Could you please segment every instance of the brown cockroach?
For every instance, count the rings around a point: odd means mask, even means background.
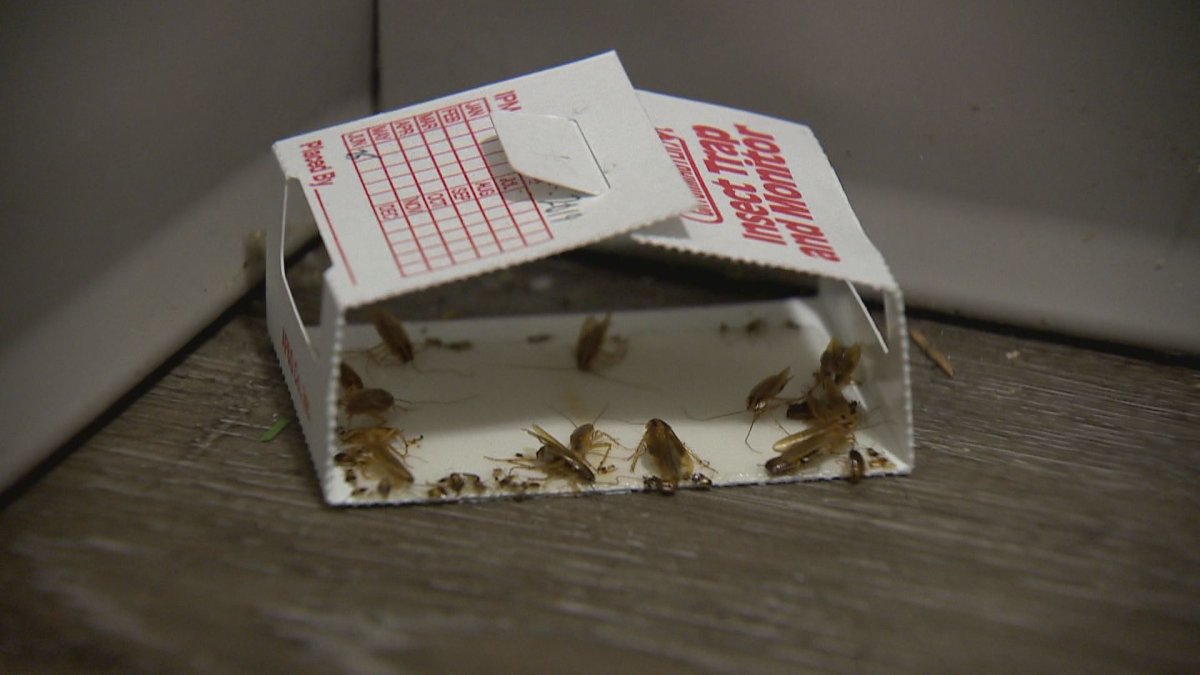
[[[788,402],[778,397],[791,379],[790,367],[786,367],[779,372],[766,377],[754,385],[747,396],[745,411],[752,412],[752,419],[743,442],[749,447],[748,439],[758,418],[777,402]],[[704,418],[693,418],[699,421],[707,421],[741,413],[741,409]]]
[[[619,445],[615,438],[610,435],[595,428],[594,423],[587,423],[575,427],[569,439],[569,447],[576,456],[584,458],[603,447],[604,453],[596,465],[598,473],[606,473],[612,469],[605,464],[614,445]]]
[[[590,454],[604,450],[603,454],[596,466],[597,473],[607,473],[616,467],[607,467],[605,463],[614,445],[620,446],[619,442],[611,435],[596,428],[595,424],[607,409],[607,404],[591,422],[578,425],[567,415],[559,411],[555,411],[575,427],[568,440],[568,446],[575,455],[586,460]]]
[[[607,335],[607,331],[611,322],[611,314],[606,314],[604,318],[598,321],[593,317],[589,316],[585,318],[576,341],[574,349],[574,356],[577,369],[585,372],[591,370],[600,352]]]
[[[542,443],[533,458],[523,465],[527,468],[532,468],[542,471],[549,477],[559,477],[590,484],[595,482],[595,472],[584,455],[578,453],[558,440],[542,428],[536,424],[525,431]]]
[[[379,388],[366,388],[345,391],[341,399],[341,404],[350,420],[357,415],[367,415],[381,424],[386,421],[388,415],[393,408],[398,407],[396,397],[386,390]]]
[[[840,454],[854,448],[854,432],[861,418],[858,403],[850,400],[843,412],[833,419],[811,426],[802,431],[787,435],[773,444],[773,449],[780,455],[767,461],[764,467],[771,476],[785,475],[794,472],[802,468],[818,457]]]
[[[770,404],[777,400],[779,395],[790,380],[790,367],[786,367],[780,372],[767,377],[762,380],[753,387],[746,398],[746,410],[754,413],[756,417],[767,409]]]
[[[747,335],[754,335],[763,331],[767,328],[767,323],[766,319],[759,317],[750,320],[739,329]],[[728,334],[732,329],[727,323],[723,322],[719,324],[719,332],[723,335]]]
[[[359,476],[376,482],[375,491],[385,499],[393,489],[413,482],[413,475],[403,461],[409,446],[420,440],[405,440],[399,428],[379,427],[354,429],[344,432],[341,437],[344,450],[333,457],[335,463],[345,468],[348,481],[353,475],[355,482]],[[402,453],[392,444],[397,438],[406,447]]]
[[[365,447],[373,445],[384,445],[393,446],[395,441],[399,440],[405,447],[405,454],[410,447],[419,444],[423,436],[408,439],[404,437],[400,429],[384,426],[349,429],[344,431],[339,435],[344,448],[352,449]]]
[[[841,390],[850,383],[861,357],[861,346],[858,342],[845,347],[834,337],[828,344],[821,356],[819,369],[813,373],[814,383],[801,399],[790,404],[787,411],[787,417],[800,420],[814,420],[821,423],[835,419],[844,409],[847,401]]]
[[[673,494],[679,482],[688,480],[703,486],[711,486],[711,479],[704,475],[694,471],[696,462],[708,466],[680,440],[668,423],[658,418],[653,418],[646,423],[642,439],[631,458],[631,470],[635,470],[639,457],[644,454],[648,454],[654,469],[654,475],[646,480],[646,488],[656,490],[665,495]]]
[[[343,361],[339,365],[339,386],[343,392],[347,392],[360,390],[364,388],[364,383],[360,375],[347,362]]]
[[[381,344],[369,350],[378,357],[389,355],[397,359],[404,365],[414,360],[414,347],[400,319],[387,309],[377,306],[370,309],[370,319],[376,331],[382,340]]]
[[[589,316],[585,318],[576,341],[573,352],[576,368],[584,372],[591,372],[600,360],[617,360],[623,356],[626,342],[615,336],[609,338],[608,332],[611,322],[611,313],[607,313],[602,320],[597,320],[593,317]],[[610,339],[619,346],[617,350],[608,352],[604,351],[604,343]]]
[[[859,483],[864,476],[866,469],[866,463],[861,453],[856,449],[851,449],[849,453],[849,471],[847,477],[850,483]]]
[[[477,474],[454,472],[437,481],[435,485],[431,486],[427,493],[430,498],[446,498],[452,495],[457,496],[462,494],[463,490],[468,488],[478,495],[487,489]]]
[[[574,487],[581,483],[589,485],[595,482],[596,471],[587,459],[587,450],[590,446],[594,430],[572,434],[571,445],[564,444],[543,428],[535,424],[532,428],[523,430],[541,443],[534,456],[526,456],[520,453],[508,459],[490,458],[494,461],[502,461],[521,468],[541,472],[547,479],[556,478],[568,480]]]
[[[820,369],[817,374],[818,379],[826,381],[839,388],[843,387],[850,383],[852,376],[858,365],[861,357],[861,343],[854,343],[848,346],[843,346],[836,338],[832,338],[820,358]]]
[[[537,481],[527,480],[518,480],[514,473],[516,468],[513,467],[506,473],[503,469],[497,468],[493,470],[493,479],[496,483],[497,489],[515,493],[515,499],[521,502],[525,497],[525,493],[530,489],[536,489],[540,487],[541,483]]]

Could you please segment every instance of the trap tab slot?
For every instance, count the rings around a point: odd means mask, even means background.
[[[593,196],[607,192],[610,186],[595,158],[585,136],[575,120],[559,116],[495,110],[492,114],[492,124],[509,162],[520,174]]]

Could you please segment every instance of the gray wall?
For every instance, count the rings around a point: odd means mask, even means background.
[[[373,5],[369,2],[280,2],[107,2],[3,3],[0,7],[0,143],[5,159],[0,191],[0,328],[0,426],[7,435],[0,453],[0,487],[20,475],[124,393],[261,278],[261,264],[247,257],[247,237],[281,216],[282,179],[269,150],[273,140],[369,112],[373,51]]]
[[[1080,334],[1174,349],[1200,349],[1200,3],[1060,2],[892,2],[706,1],[569,3],[545,1],[416,3],[386,0],[381,3],[382,106],[394,107],[616,47],[635,86],[769,114],[809,124],[821,140],[865,226],[892,265],[911,303]]]

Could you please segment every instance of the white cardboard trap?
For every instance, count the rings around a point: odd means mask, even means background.
[[[782,405],[759,417],[747,440],[751,414],[743,409],[751,387],[787,366],[794,376],[781,396],[802,396],[829,338],[863,344],[863,357],[848,395],[867,410],[855,442],[880,454],[867,474],[908,473],[914,462],[902,296],[881,257],[863,233],[822,150],[806,127],[754,114],[633,90],[615,54],[608,54],[279,142],[274,147],[288,181],[283,222],[268,237],[268,322],[326,499],[332,504],[398,503],[538,494],[640,491],[653,469],[647,461],[629,462],[649,418],[662,418],[708,467],[698,467],[716,486],[844,476],[846,458],[832,457],[794,475],[770,478],[764,467],[773,441],[803,425],[784,418]],[[801,300],[612,314],[608,352],[624,347],[591,372],[575,370],[572,351],[584,314],[405,324],[418,352],[409,364],[375,360],[366,351],[380,341],[370,324],[347,325],[346,311],[412,291],[548,256],[635,230],[634,239],[645,245],[820,276],[818,295]],[[405,461],[415,481],[382,494],[336,464],[340,427],[378,424],[361,418],[349,421],[339,407],[338,367],[345,360],[373,387],[385,388],[406,402],[385,420],[413,440]],[[552,478],[505,460],[532,456],[540,444],[524,430],[538,425],[565,443],[577,424],[592,422],[615,441],[607,462],[616,466],[588,485]],[[281,243],[286,227],[314,219],[334,264],[326,272],[320,324],[302,326],[285,281]],[[484,488],[434,497],[433,485],[453,472],[480,476]],[[882,296],[888,327],[880,336],[853,285],[868,287]],[[514,491],[512,482],[536,482]]]

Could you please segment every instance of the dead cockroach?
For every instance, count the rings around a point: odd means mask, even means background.
[[[858,403],[850,400],[844,412],[833,419],[813,425],[802,431],[788,435],[773,444],[773,449],[781,455],[766,461],[765,467],[768,473],[773,476],[789,474],[805,466],[818,457],[840,454],[852,448],[854,443],[854,432],[861,418]]]
[[[752,413],[752,419],[744,441],[749,448],[748,438],[758,418],[776,402],[786,402],[786,399],[780,399],[779,395],[791,379],[790,368],[786,367],[779,372],[765,378],[752,387],[747,397],[745,410]],[[693,418],[699,421],[707,421],[741,413],[741,409],[704,418]]]
[[[384,497],[391,488],[412,483],[413,475],[404,463],[401,455],[394,447],[381,445],[375,445],[366,447],[367,459],[361,466],[363,475],[368,478],[374,478],[378,477],[380,481],[377,488]]]
[[[370,319],[381,339],[382,343],[370,351],[379,358],[389,355],[397,359],[404,365],[414,360],[414,348],[400,319],[384,308],[376,306],[370,309]]]
[[[526,464],[526,468],[534,468],[543,472],[549,477],[561,477],[590,484],[595,481],[595,473],[585,456],[576,452],[556,439],[538,425],[532,425],[532,429],[524,430],[543,444],[531,459],[532,464]]]
[[[606,353],[603,348],[608,336],[608,330],[611,323],[611,314],[606,314],[603,319],[597,320],[593,317],[589,316],[585,318],[576,341],[573,354],[575,359],[576,368],[581,371],[590,372],[597,365],[597,361],[603,358],[618,360],[623,355],[624,343],[613,336],[614,342],[618,342],[620,348],[616,351]]]
[[[595,470],[588,461],[585,452],[581,452],[563,443],[538,425],[532,425],[532,429],[523,430],[539,441],[541,445],[533,456],[527,456],[522,453],[516,453],[514,457],[505,459],[489,458],[495,461],[502,461],[524,469],[541,472],[547,479],[556,478],[568,480],[574,487],[581,483],[590,485],[595,482]],[[580,447],[584,447],[588,439],[581,437],[577,439]]]
[[[849,453],[849,472],[847,477],[850,483],[858,483],[864,477],[866,468],[865,462],[861,453],[856,449],[851,449]]]
[[[465,489],[469,487],[476,493],[482,492],[485,488],[479,476],[471,473],[462,473],[454,472],[438,481],[438,484],[446,486],[456,494],[460,494]]]
[[[616,468],[605,464],[614,444],[619,445],[615,438],[610,435],[595,428],[594,423],[588,423],[579,426],[573,431],[569,439],[570,448],[577,456],[585,458],[590,454],[603,448],[604,452],[597,465],[597,473],[607,473]]]
[[[349,430],[340,436],[344,450],[335,455],[334,462],[346,469],[348,482],[353,472],[354,481],[360,476],[365,479],[376,481],[375,492],[386,498],[394,488],[412,483],[414,477],[403,461],[409,447],[420,440],[406,440],[400,430],[390,427],[374,427]],[[399,451],[393,444],[398,439],[404,444],[404,451]]]
[[[837,339],[832,338],[821,356],[819,369],[813,373],[814,383],[800,400],[790,404],[786,413],[788,418],[802,420],[814,420],[819,423],[833,420],[844,411],[847,401],[841,390],[851,382],[861,356],[861,345],[857,343],[844,347]]]
[[[817,378],[827,380],[837,387],[843,387],[850,383],[852,376],[858,365],[861,357],[861,344],[855,343],[848,346],[842,345],[836,338],[832,338],[820,358],[820,368]]]
[[[349,429],[344,431],[338,436],[344,448],[352,450],[373,445],[392,445],[395,440],[400,439],[407,447],[411,442],[404,439],[400,429],[383,426]]]
[[[469,340],[460,340],[447,342],[440,338],[431,336],[425,338],[423,342],[424,346],[428,348],[441,348],[453,351],[466,351],[473,348],[473,342]]]
[[[635,469],[639,457],[644,454],[649,455],[655,474],[646,483],[649,488],[653,482],[653,488],[666,495],[673,494],[679,482],[687,480],[704,485],[711,486],[711,480],[694,470],[696,462],[708,466],[680,440],[668,423],[657,418],[648,421],[641,441],[631,458],[631,470]]]
[[[515,467],[506,472],[503,469],[497,468],[493,470],[493,479],[496,483],[498,489],[515,493],[515,500],[522,501],[525,497],[526,490],[540,488],[541,482],[526,480],[518,480],[514,473]]]
[[[451,496],[451,492],[455,496],[461,495],[464,489],[470,488],[474,493],[479,494],[487,490],[479,476],[475,474],[454,472],[444,477],[429,489],[427,493],[430,498],[443,498]]]
[[[360,375],[347,362],[343,361],[339,365],[339,385],[343,392],[347,392],[360,390],[364,388],[364,383]]]
[[[766,319],[759,317],[750,320],[739,329],[747,335],[754,335],[763,332],[767,325]],[[719,324],[719,332],[723,335],[728,334],[732,329],[727,323],[723,322]]]
[[[350,420],[357,415],[365,415],[381,423],[385,422],[388,415],[393,408],[397,407],[397,399],[387,390],[379,388],[366,388],[345,391],[341,399],[341,404]]]
[[[587,459],[590,454],[604,450],[603,454],[598,463],[596,463],[597,473],[607,473],[616,467],[606,467],[605,463],[614,445],[621,445],[614,437],[596,428],[595,424],[607,409],[607,404],[591,422],[580,425],[576,425],[570,417],[560,411],[556,411],[575,427],[569,438],[568,445],[571,451],[578,457]]]
[[[752,388],[746,399],[746,410],[752,412],[757,416],[767,409],[770,404],[777,400],[779,395],[790,380],[790,368],[786,367],[779,372],[763,379]]]
[[[790,368],[786,367],[780,372],[765,378],[753,387],[747,397],[746,408],[753,416],[746,435],[743,442],[749,447],[748,439],[756,421],[774,402],[778,401],[779,395],[791,379]]]

